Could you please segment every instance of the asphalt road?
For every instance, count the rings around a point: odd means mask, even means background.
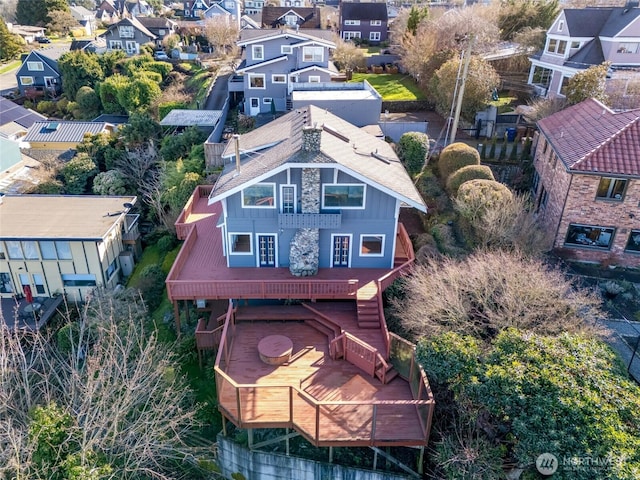
[[[15,69],[8,72],[0,75],[0,95],[4,95],[8,93],[17,88],[17,80],[15,75],[19,65]]]

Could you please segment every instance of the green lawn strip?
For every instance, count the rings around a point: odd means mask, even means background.
[[[506,92],[499,92],[499,99],[495,101],[490,101],[489,104],[490,105],[497,107],[499,114],[505,113],[513,110],[513,105],[515,105],[517,101],[517,97],[513,96],[509,96]]]
[[[198,101],[202,106],[210,85],[215,79],[215,74],[208,70],[204,69],[197,72],[188,79],[186,83],[189,90],[195,92],[192,103],[197,105]]]
[[[0,67],[0,74],[2,74],[13,70],[17,68],[21,65],[21,63],[18,59]]]
[[[381,47],[377,46],[368,46],[370,47],[362,48],[362,49],[364,53],[365,57],[370,57],[379,54],[381,50]]]
[[[384,101],[404,101],[425,100],[426,96],[419,88],[415,81],[408,75],[404,74],[372,74],[354,73],[351,82],[360,82],[367,80],[382,97]]]
[[[162,256],[159,248],[155,245],[150,245],[144,249],[144,251],[139,263],[136,266],[132,274],[127,283],[127,287],[133,288],[137,288],[139,284],[141,272],[143,271],[146,266],[156,264],[160,265],[162,261]]]

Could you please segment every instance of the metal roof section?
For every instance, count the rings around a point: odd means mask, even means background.
[[[222,116],[222,110],[201,110],[179,109],[173,109],[160,122],[160,126],[199,126],[214,127],[219,123]]]

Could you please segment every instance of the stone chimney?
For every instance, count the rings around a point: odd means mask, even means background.
[[[302,128],[302,150],[309,152],[320,152],[321,138],[322,128],[319,128],[310,126],[306,126]]]
[[[319,267],[319,229],[315,228],[301,228],[296,231],[291,241],[289,258],[290,260],[290,271],[292,275],[302,277],[316,275]],[[301,213],[312,214],[318,214],[320,211],[320,170],[316,168],[304,168],[302,172],[301,187]],[[318,146],[320,136],[318,132]]]

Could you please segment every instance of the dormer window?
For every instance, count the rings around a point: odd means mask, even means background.
[[[285,23],[290,26],[294,26],[297,25],[299,16],[293,14],[289,14],[285,16]]]
[[[29,61],[28,60],[27,65],[29,71],[42,71],[44,70],[43,66],[43,62],[39,61]]]

